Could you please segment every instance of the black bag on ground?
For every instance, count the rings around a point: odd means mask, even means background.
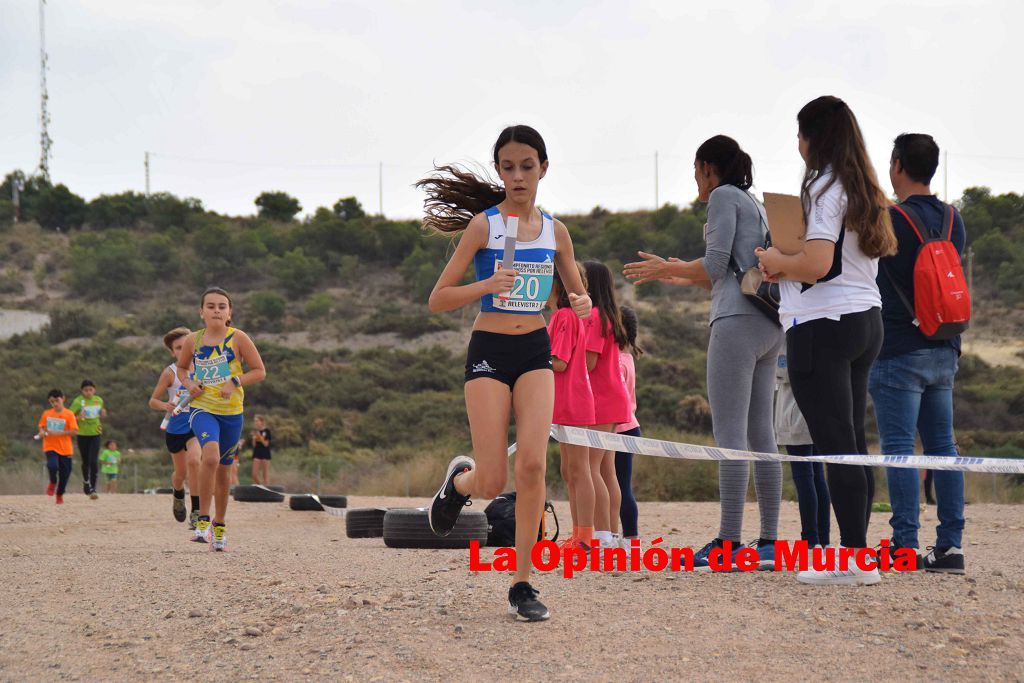
[[[515,518],[516,492],[508,492],[495,497],[484,510],[488,521],[488,530],[487,545],[494,547],[515,547],[516,522]],[[538,534],[537,541],[543,540],[546,536],[546,516],[550,513],[554,521],[555,529],[553,537],[548,540],[557,541],[560,530],[558,520],[553,505],[550,501],[545,501],[544,510]]]

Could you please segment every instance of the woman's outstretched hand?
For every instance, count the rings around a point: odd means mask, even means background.
[[[637,285],[655,281],[662,281],[674,284],[688,284],[680,281],[686,279],[677,277],[673,272],[673,264],[681,262],[676,258],[664,259],[656,255],[638,251],[641,261],[625,264],[623,268],[623,275]]]

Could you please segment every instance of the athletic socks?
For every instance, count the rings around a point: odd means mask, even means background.
[[[199,497],[194,495],[190,496],[191,507],[191,511],[198,511],[200,507]]]
[[[598,530],[593,532],[593,536],[604,546],[611,546],[613,542],[613,536],[611,532],[607,530]]]
[[[184,489],[173,489],[173,494],[175,498],[179,499],[179,500],[184,498]]]

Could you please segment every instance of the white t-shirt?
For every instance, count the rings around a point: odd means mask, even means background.
[[[841,272],[833,279],[805,288],[803,283],[783,280],[780,284],[781,302],[779,311],[780,321],[786,330],[798,324],[822,318],[838,320],[841,315],[862,312],[882,305],[877,283],[878,259],[869,257],[860,249],[857,232],[847,231],[838,257],[841,261]],[[820,191],[832,176],[832,168],[826,168],[810,185],[811,211],[806,217],[807,227],[806,240],[827,240],[833,243],[838,243],[847,207],[847,195],[838,178],[824,193]]]

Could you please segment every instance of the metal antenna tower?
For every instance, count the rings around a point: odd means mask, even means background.
[[[39,175],[48,182],[50,178],[49,169],[49,163],[51,152],[52,140],[49,133],[50,116],[48,110],[48,95],[46,77],[48,62],[45,44],[45,8],[46,0],[39,0],[40,50],[41,69],[40,76],[41,98],[41,111],[40,115],[41,129],[41,153],[39,169]]]

